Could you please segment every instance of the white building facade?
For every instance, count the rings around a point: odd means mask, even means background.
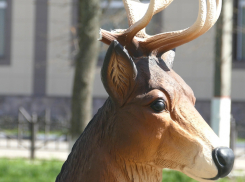
[[[18,111],[18,107],[22,106],[31,112],[41,112],[46,108],[51,108],[51,112],[55,115],[61,115],[68,118],[70,117],[70,101],[72,89],[74,68],[73,65],[74,46],[76,42],[74,33],[76,10],[75,0],[0,0],[0,115],[16,115]],[[177,48],[174,69],[190,86],[193,90],[197,99],[196,107],[207,121],[210,121],[210,104],[213,96],[214,78],[215,34],[215,26],[205,34],[193,41]],[[150,26],[146,27],[149,33],[159,33],[162,31],[171,31],[186,28],[192,25],[196,21],[198,10],[198,1],[185,0],[183,1],[175,1],[165,10],[154,18]],[[234,34],[233,53],[234,59],[232,73],[232,112],[235,119],[245,123],[245,40],[243,31],[236,31]],[[126,28],[125,12],[121,1],[111,2],[111,5],[107,12],[106,18],[102,19],[102,27],[108,30],[115,28]],[[97,67],[94,85],[94,113],[107,97],[107,95],[100,80],[100,69],[107,46],[101,44],[101,56]],[[240,10],[234,16],[238,27],[245,27],[245,0],[235,0],[234,7]],[[101,7],[107,7],[105,2]]]

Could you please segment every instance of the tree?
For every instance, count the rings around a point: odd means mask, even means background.
[[[223,143],[222,144],[229,147],[230,139],[230,132],[231,110],[231,97],[230,99],[231,91],[231,74],[232,68],[231,70],[232,60],[232,41],[233,31],[232,33],[233,25],[233,2],[234,1],[230,0],[223,1],[223,6],[219,20],[217,21],[216,30],[216,37],[215,62],[214,85],[214,96],[212,100],[211,119],[211,124],[212,128],[220,138]]]
[[[72,96],[72,106],[71,129],[71,133],[72,141],[76,140],[85,128],[87,124],[91,118],[92,112],[92,89],[94,77],[94,73],[96,66],[99,51],[98,46],[99,42],[97,39],[100,25],[99,21],[101,12],[100,7],[100,0],[78,0],[77,2],[78,18],[77,31],[79,50],[76,56],[75,61],[75,71],[73,87]]]

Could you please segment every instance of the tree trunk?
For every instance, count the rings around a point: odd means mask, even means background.
[[[233,31],[232,33],[233,27],[233,2],[234,1],[230,0],[223,1],[223,6],[220,17],[216,25],[216,42],[215,57],[214,90],[214,96],[211,103],[211,126],[214,131],[220,138],[223,146],[229,146],[230,142],[230,133],[231,111],[231,97],[230,99],[231,92],[231,88],[232,54],[232,41]]]
[[[77,33],[79,44],[79,51],[75,59],[75,71],[73,87],[72,100],[72,108],[71,129],[71,133],[72,141],[76,140],[83,131],[91,118],[92,112],[92,90],[94,75],[95,70],[99,51],[98,46],[99,43],[97,39],[99,34],[99,30],[100,22],[99,24],[100,12],[100,0],[78,0],[77,4],[78,12],[78,24]]]

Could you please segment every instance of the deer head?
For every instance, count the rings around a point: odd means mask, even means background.
[[[146,34],[145,29],[152,16],[168,6],[174,0],[151,0],[149,4],[144,4],[137,0],[123,0],[127,13],[130,27],[126,30],[118,30],[111,32],[101,30],[101,41],[110,45],[103,64],[101,73],[102,81],[110,97],[90,122],[73,147],[72,151],[55,182],[89,182],[93,181],[108,182],[126,182],[130,181],[145,182],[160,182],[162,178],[162,168],[168,168],[180,171],[199,181],[211,181],[226,176],[231,171],[234,161],[234,155],[231,149],[221,146],[219,139],[194,107],[196,100],[192,90],[172,68],[174,53],[172,49],[192,40],[206,32],[215,22],[220,14],[221,6],[221,0],[199,0],[199,15],[193,26],[184,30],[169,32],[152,36]]]
[[[192,90],[172,69],[172,64],[174,57],[174,53],[173,49],[194,39],[208,31],[214,24],[220,15],[222,0],[199,0],[199,13],[196,22],[189,28],[182,30],[157,34],[157,35],[146,35],[145,28],[155,14],[166,8],[173,0],[150,0],[150,4],[144,4],[137,0],[123,0],[126,11],[128,16],[129,28],[125,30],[116,30],[111,32],[104,30],[100,31],[100,40],[110,46],[106,55],[101,74],[103,84],[109,95],[109,99],[114,110],[113,119],[109,119],[107,132],[113,149],[125,161],[148,165],[157,169],[168,168],[180,171],[199,181],[207,181],[214,180],[227,175],[231,171],[234,161],[234,155],[231,149],[220,146],[219,138],[216,135],[203,119],[195,108],[195,98]],[[151,172],[147,171],[149,177]]]

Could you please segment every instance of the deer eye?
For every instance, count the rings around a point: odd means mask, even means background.
[[[161,112],[166,109],[166,105],[164,101],[165,100],[160,99],[155,101],[151,104],[151,107],[154,111],[158,113]]]

